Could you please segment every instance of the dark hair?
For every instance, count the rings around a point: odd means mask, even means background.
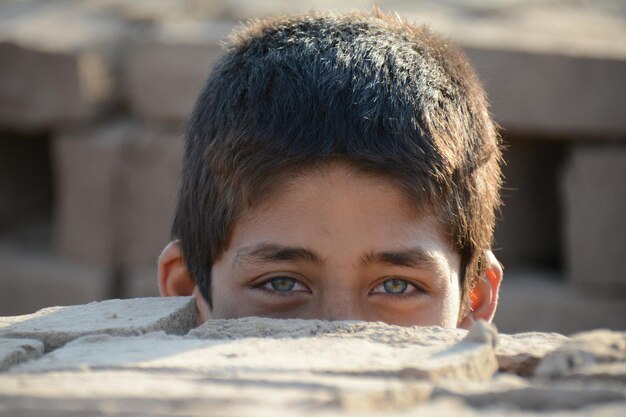
[[[233,226],[243,211],[256,204],[293,173],[334,160],[345,161],[360,170],[389,177],[402,186],[411,200],[429,203],[434,210],[461,256],[461,290],[465,295],[481,272],[481,257],[491,244],[501,181],[501,151],[496,127],[490,118],[484,92],[472,68],[460,51],[428,30],[376,10],[372,13],[326,14],[314,13],[250,22],[231,36],[225,47],[225,53],[213,69],[198,99],[188,124],[181,185],[172,236],[180,240],[186,264],[202,295],[212,305],[210,286],[212,265],[228,246]]]

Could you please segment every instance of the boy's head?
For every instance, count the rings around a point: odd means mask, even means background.
[[[188,125],[181,187],[173,229],[174,242],[167,247],[159,260],[159,280],[162,295],[195,293],[201,304],[217,318],[256,315],[283,317],[363,319],[405,324],[463,325],[475,318],[492,319],[502,270],[489,252],[499,199],[501,154],[497,132],[488,112],[485,95],[471,67],[460,52],[424,28],[376,12],[372,14],[311,14],[250,23],[232,36],[199,97]]]

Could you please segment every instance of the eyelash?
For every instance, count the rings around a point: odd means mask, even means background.
[[[411,280],[399,277],[387,277],[379,282],[370,290],[369,295],[379,294],[387,297],[402,298],[407,298],[421,296],[429,293],[424,287],[413,282]],[[378,292],[374,293],[373,291],[391,280],[396,280],[405,282],[408,286],[413,287],[414,291],[395,294],[393,293],[382,292]],[[409,291],[409,288],[406,289]]]
[[[426,294],[429,292],[422,286],[414,283],[406,279],[398,277],[388,277],[383,280],[378,282],[367,295],[380,294],[390,297],[403,298],[414,297]],[[299,279],[287,276],[273,276],[273,277],[266,279],[259,283],[254,285],[253,288],[262,290],[269,294],[282,297],[287,296],[295,292],[303,292],[312,293],[308,286],[302,283]],[[394,293],[380,292],[372,292],[377,288],[392,280],[396,280],[405,282],[409,286],[413,287],[414,291],[395,294]],[[269,284],[278,279],[286,279],[295,281],[295,285],[300,285],[306,289],[306,291],[301,290],[293,291],[281,291],[273,289],[264,288]]]
[[[268,278],[257,284],[253,285],[253,288],[261,290],[271,295],[282,297],[287,296],[295,292],[304,292],[311,293],[310,289],[304,284],[299,279],[287,276],[275,276]],[[295,291],[281,291],[265,288],[269,284],[273,281],[279,279],[287,279],[295,281],[295,285],[300,285],[306,288],[306,291],[301,290]]]

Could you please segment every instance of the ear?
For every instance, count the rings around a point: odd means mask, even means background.
[[[160,296],[185,296],[192,295],[195,285],[185,263],[180,242],[177,240],[171,242],[165,247],[160,256],[158,262],[158,280]]]
[[[499,290],[503,275],[503,270],[501,265],[497,260],[492,252],[488,251],[485,257],[485,269],[482,275],[477,282],[468,295],[469,306],[465,308],[466,313],[459,323],[458,327],[469,329],[475,321],[480,320],[491,322],[497,309]]]

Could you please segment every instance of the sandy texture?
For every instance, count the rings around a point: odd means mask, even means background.
[[[37,372],[72,369],[133,368],[156,370],[183,370],[202,373],[211,376],[236,375],[246,375],[252,378],[266,377],[273,374],[316,374],[391,377],[413,379],[428,379],[434,381],[449,378],[460,380],[489,380],[498,367],[493,348],[490,344],[476,343],[464,340],[451,346],[445,343],[426,347],[407,344],[399,346],[346,336],[329,339],[316,337],[284,338],[242,338],[231,340],[207,340],[169,336],[162,333],[156,333],[138,337],[89,336],[76,340],[38,360],[15,367],[12,372]]]
[[[608,364],[626,365],[626,332],[615,332],[607,330],[596,330],[573,335],[571,340],[566,341],[542,360],[537,369],[536,374],[540,377],[548,377],[552,378],[566,376],[589,369],[598,369],[597,365]]]
[[[500,365],[500,370],[513,373],[524,376],[529,376],[533,374],[540,361],[543,357],[557,348],[569,338],[560,334],[554,333],[548,333],[530,332],[511,335],[502,335],[498,338],[500,342],[496,351],[497,358]]]
[[[26,316],[0,319],[5,336],[8,329],[25,328],[45,341],[57,334],[72,334],[72,340],[37,357],[27,358],[0,373],[0,416],[206,416],[349,416],[389,416],[412,415],[441,416],[626,416],[626,368],[624,362],[623,333],[601,331],[567,337],[558,334],[534,333],[501,336],[493,326],[480,321],[470,331],[435,327],[402,327],[357,321],[279,320],[260,318],[212,320],[195,329],[172,325],[177,314],[186,317],[193,305],[190,299],[137,299],[124,302],[117,300],[63,309],[53,309]],[[0,336],[0,347],[25,342]],[[48,317],[47,326],[33,326],[34,319]],[[59,314],[66,314],[74,323],[59,320]],[[563,368],[573,358],[580,358],[573,367]],[[119,320],[125,326],[111,327],[111,321]],[[143,313],[153,319],[142,322],[139,316]]]
[[[185,334],[195,325],[196,319],[195,303],[191,297],[173,297],[169,298],[146,298],[127,300],[109,300],[76,306],[47,308],[31,315],[0,318],[0,337],[23,338],[37,339],[44,342],[46,352],[57,348],[72,340],[86,335],[99,334],[122,335],[135,335],[158,331],[175,334]]]
[[[18,363],[36,358],[42,355],[43,351],[43,345],[39,340],[25,339],[4,339],[0,338],[0,371],[5,370]]]

